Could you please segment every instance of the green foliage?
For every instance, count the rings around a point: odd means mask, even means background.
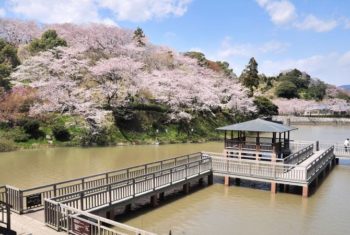
[[[310,99],[318,100],[318,101],[323,99],[325,97],[326,93],[327,85],[323,82],[319,80],[317,80],[311,83],[306,91],[305,96],[305,98]]]
[[[231,69],[229,63],[225,61],[216,61],[216,62],[219,66],[226,76],[231,77],[232,77],[233,73],[233,69]]]
[[[0,152],[4,152],[13,151],[17,149],[17,147],[13,141],[12,140],[4,139],[0,139]]]
[[[2,87],[5,91],[6,91],[11,89],[10,82],[7,78],[10,74],[14,68],[20,64],[20,62],[17,55],[17,49],[12,45],[6,42],[2,39],[0,39],[0,91]]]
[[[23,120],[22,122],[23,128],[26,134],[27,134],[32,138],[36,139],[40,138],[44,136],[44,134],[40,129],[40,122],[36,120],[29,119],[27,120]]]
[[[56,140],[64,142],[67,141],[69,141],[71,137],[69,130],[63,125],[56,124],[52,129],[52,132]]]
[[[278,107],[271,102],[268,98],[262,96],[258,96],[256,97],[255,97],[254,101],[253,101],[257,108],[258,114],[258,115],[265,116],[278,115]]]
[[[47,30],[47,31],[43,33],[40,39],[35,39],[30,43],[29,47],[29,51],[32,53],[36,53],[41,51],[45,51],[51,49],[55,47],[62,46],[67,46],[67,42],[63,39],[58,37],[58,36],[55,30]]]
[[[251,93],[253,93],[255,87],[256,89],[259,85],[258,66],[258,64],[254,58],[251,58],[248,64],[244,70],[243,71],[239,79],[244,86],[250,89]]]
[[[140,27],[137,27],[137,28],[134,32],[133,38],[137,44],[137,46],[145,46],[145,35],[143,31]]]
[[[287,81],[283,81],[279,83],[276,88],[275,91],[276,96],[290,99],[291,98],[298,98],[298,91],[297,87],[293,82]]]
[[[110,129],[107,128],[107,127],[103,127],[101,128],[85,130],[85,131],[83,134],[80,142],[81,146],[107,146],[113,143],[114,143],[114,139]]]
[[[184,53],[184,55],[197,60],[198,65],[202,66],[203,67],[208,65],[208,61],[203,53],[194,51],[192,51]]]
[[[30,139],[30,135],[26,133],[23,129],[19,127],[17,127],[7,130],[5,135],[3,136],[6,137],[8,139],[10,139],[16,142],[25,142],[29,140]]]

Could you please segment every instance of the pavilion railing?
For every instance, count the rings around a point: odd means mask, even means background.
[[[273,150],[278,154],[283,152],[281,151],[287,147],[287,145],[283,142],[278,142],[274,143],[270,142],[265,142],[261,141],[258,145],[257,144],[256,142],[244,140],[245,139],[226,139],[225,142],[225,148],[231,148],[243,150],[257,150],[257,146],[259,147],[259,151],[264,152],[273,152]]]

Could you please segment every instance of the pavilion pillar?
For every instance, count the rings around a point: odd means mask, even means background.
[[[224,136],[224,147],[227,148],[228,147],[227,144],[227,132],[225,129]]]
[[[260,134],[261,133],[257,132],[256,143],[256,160],[259,160],[259,156],[261,148],[260,145]]]

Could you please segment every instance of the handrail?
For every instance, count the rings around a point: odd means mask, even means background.
[[[301,149],[298,151],[294,153],[293,153],[282,160],[286,163],[295,163],[297,164],[303,161],[309,157],[313,154],[313,150],[314,146],[315,145],[311,144],[310,145],[306,147]]]
[[[55,197],[59,195],[64,195],[86,189],[95,188],[99,186],[103,186],[109,183],[118,182],[122,180],[132,178],[146,174],[151,173],[174,166],[194,161],[198,159],[202,159],[202,153],[196,153],[180,156],[154,162],[151,162],[127,168],[120,169],[83,177],[35,187],[22,190],[11,186],[6,185],[5,190],[8,198],[7,202],[13,205],[13,211],[20,213],[35,208],[41,208],[44,204],[43,199]],[[28,199],[28,197],[39,195],[41,202],[29,207],[25,203]],[[3,194],[0,190],[0,198]]]
[[[110,187],[128,182],[138,183],[137,179],[139,179],[146,178],[150,176],[154,177],[155,175],[159,176],[159,173],[161,177],[163,172],[169,172],[177,172],[177,168],[178,169],[182,170],[187,169],[190,164],[201,163],[205,163],[209,162],[207,160],[211,161],[211,158],[206,158],[192,162],[179,165],[173,167],[168,169],[165,169],[155,172],[139,176],[136,177],[132,179],[127,179],[120,181],[108,184],[94,188],[90,189],[87,189],[69,194],[51,198],[51,200],[58,200],[62,198],[65,198],[70,197],[76,195],[81,195],[81,193],[92,192],[96,192],[100,191],[97,189],[102,189]]]
[[[6,228],[9,232],[11,229],[11,223],[10,208],[13,207],[9,204],[5,202],[0,200],[0,224],[2,224],[6,225]]]
[[[293,164],[289,164],[274,162],[256,161],[240,159],[231,158],[227,158],[217,157],[211,156],[213,173],[215,174],[232,175],[232,174],[244,177],[264,179],[267,180],[273,180],[290,181],[302,183],[306,183],[306,172],[305,167]]]
[[[82,211],[88,211],[83,215],[87,215],[91,219],[90,214],[85,214],[102,207],[121,202],[124,202],[125,200],[137,197],[142,196],[149,192],[153,193],[157,190],[162,190],[172,185],[173,185],[185,182],[191,178],[211,173],[211,158],[205,156],[201,159],[196,161],[186,163],[151,173],[117,182],[91,189],[89,189],[49,199],[45,199],[45,224],[58,230],[69,230],[68,222],[69,224],[69,216],[74,216],[61,210],[63,208],[74,209],[75,213],[83,214]],[[109,220],[99,220],[99,221],[109,223]],[[94,219],[100,219],[100,216],[95,216]],[[100,226],[100,222],[98,222],[96,226]]]
[[[75,178],[70,180],[62,181],[55,183],[44,185],[38,186],[34,188],[30,188],[24,189],[21,191],[25,192],[39,189],[56,185],[61,184],[69,183],[80,180],[83,178],[85,179],[89,178],[93,178],[99,176],[103,176],[103,175],[115,173],[123,171],[128,170],[136,169],[141,167],[155,164],[169,161],[174,160],[180,159],[185,157],[189,157],[196,154],[198,154],[201,152],[196,152],[198,153],[187,154],[189,155],[184,155],[167,159],[162,160],[154,162],[150,162],[145,164],[142,164],[134,166],[127,168],[117,169],[119,170],[108,171],[106,172],[93,175],[83,176],[85,177]]]
[[[89,224],[95,227],[99,233],[102,230],[108,230],[115,233],[112,234],[123,234],[116,229],[116,227],[120,229],[125,230],[129,232],[132,232],[138,235],[155,235],[155,233],[150,232],[140,229],[121,223],[108,219],[101,217],[85,211],[82,211],[73,207],[68,206],[50,199],[45,199],[46,203],[54,205],[59,210],[57,211],[66,212],[67,218],[65,219],[69,220],[71,218],[77,219]],[[67,231],[71,229],[70,226],[64,226],[59,228]],[[81,217],[79,217],[84,215],[85,219]],[[69,225],[67,223],[63,225]]]
[[[319,156],[311,162],[306,166],[307,176],[307,180],[310,180],[315,176],[317,172],[321,169],[331,160],[334,155],[334,146],[331,146]]]
[[[229,152],[227,151],[233,152],[237,152],[239,151],[241,153],[241,157],[239,154],[233,154],[231,153],[226,155],[222,153],[206,152],[201,152],[204,154],[208,155],[212,155],[220,157],[226,157],[240,159],[240,158],[242,159],[259,160],[272,161],[272,160],[276,162],[283,162],[283,159],[279,158],[274,159],[274,160],[270,157],[263,157],[261,156],[272,155],[265,152],[246,151],[242,150],[226,150],[225,152]],[[246,155],[244,154],[249,154],[252,156]],[[257,154],[258,156],[258,157],[256,156]]]

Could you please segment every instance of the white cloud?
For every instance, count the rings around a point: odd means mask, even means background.
[[[340,85],[349,83],[350,65],[350,51],[343,53],[332,53],[321,55],[316,55],[305,58],[295,59],[277,60],[279,61],[267,60],[261,61],[259,65],[259,70],[269,75],[275,75],[284,70],[292,69],[297,68],[308,73],[313,77],[317,77],[324,81],[331,84]]]
[[[77,23],[98,22],[102,22],[103,20],[99,15],[96,6],[95,2],[91,0],[62,0],[58,1],[40,0],[32,0],[28,1],[16,0],[9,0],[10,10],[14,13],[24,17],[30,19],[36,20],[43,23],[59,23],[72,22]]]
[[[246,58],[254,56],[258,56],[262,54],[268,54],[266,53],[274,54],[278,54],[285,51],[290,46],[288,45],[290,44],[277,41],[269,41],[262,44],[256,45],[249,43],[233,43],[231,38],[229,37],[225,37],[221,44],[221,47],[218,52],[218,57],[226,59],[230,57],[244,57]]]
[[[0,9],[0,17],[5,17],[6,14],[5,9],[1,8]]]
[[[99,5],[112,11],[116,16],[118,20],[126,20],[135,22],[139,22],[149,20],[155,18],[162,18],[171,15],[178,16],[182,16],[187,10],[188,5],[192,0],[167,0],[163,1],[157,0],[105,0],[101,0]]]
[[[331,31],[339,25],[339,20],[335,19],[323,20],[309,13],[302,21],[298,15],[295,6],[291,2],[287,0],[256,0],[259,6],[263,8],[269,15],[272,22],[277,25],[286,25],[294,27],[301,30],[311,30],[317,32],[324,32]],[[345,28],[350,28],[350,21],[347,19],[344,20]]]
[[[32,0],[28,1],[20,0],[5,0],[8,6],[7,10],[23,18],[35,20],[42,23],[67,23],[65,22],[84,23],[93,22],[111,25],[116,25],[115,20],[127,20],[136,22],[150,20],[156,18],[162,18],[170,15],[181,16],[187,11],[187,8],[191,0],[114,0]],[[109,11],[115,15],[109,18],[101,13],[105,10]],[[0,10],[0,16],[5,13]]]
[[[295,19],[296,15],[296,12],[295,7],[290,1],[284,0],[277,0],[279,1],[273,0],[256,0],[259,5],[266,10],[269,15],[272,22],[279,25],[288,23]]]
[[[333,19],[329,20],[322,20],[313,15],[308,15],[303,21],[299,23],[295,23],[295,27],[302,30],[312,30],[318,32],[326,32],[332,30],[336,27],[337,27],[338,23],[337,21]]]

